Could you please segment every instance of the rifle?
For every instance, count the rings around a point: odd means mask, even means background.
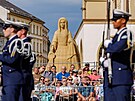
[[[102,42],[101,50],[102,49],[101,57],[104,58],[105,50],[104,43],[105,31],[104,29],[103,33]]]
[[[107,0],[107,39],[110,39],[110,0]],[[108,74],[109,84],[113,83],[112,82],[112,69],[111,62],[110,53],[107,53],[106,57],[108,61]]]

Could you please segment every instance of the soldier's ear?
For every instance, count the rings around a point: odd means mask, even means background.
[[[120,19],[122,19],[122,23],[125,24],[126,24],[126,19],[122,18]]]
[[[11,32],[15,32],[15,29],[13,27],[9,27],[11,28]]]

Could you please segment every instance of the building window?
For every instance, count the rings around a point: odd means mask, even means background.
[[[42,52],[42,44],[40,42],[40,52]]]
[[[41,35],[42,31],[42,27],[40,27],[40,35],[43,36]]]
[[[35,25],[33,25],[33,32],[35,35]]]
[[[38,30],[38,25],[37,28],[37,35],[39,35]]]
[[[12,21],[15,21],[15,18],[12,18]]]
[[[47,51],[47,42],[45,40],[45,51]]]
[[[31,34],[32,30],[32,24],[30,24],[30,30],[29,28]]]
[[[35,42],[33,42],[33,51],[35,51]]]
[[[38,51],[39,47],[39,43],[37,43],[37,52],[39,52],[39,49]]]

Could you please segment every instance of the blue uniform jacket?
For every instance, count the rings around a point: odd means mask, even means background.
[[[11,40],[7,41],[7,42],[3,49],[3,53],[1,54],[0,55],[0,60],[2,63],[2,80],[3,86],[10,85],[21,84],[25,83],[24,82],[23,74],[21,68],[22,56],[17,52],[15,52],[15,53],[12,57],[10,52],[9,54],[9,46],[12,41],[19,38],[18,37],[16,34]],[[14,46],[13,44],[11,49],[15,48],[14,47]]]
[[[32,73],[32,69],[34,64],[36,60],[35,60],[31,62],[30,61],[30,60],[32,56],[32,49],[31,48],[33,47],[30,47],[30,56],[26,57],[28,56],[24,55],[23,60],[22,69],[24,77],[25,83],[27,85],[33,85],[34,88],[34,81]],[[27,37],[23,39],[23,42],[26,43],[27,42],[31,44],[30,41],[31,40]],[[24,48],[28,49],[27,44]]]
[[[112,41],[112,43],[110,43],[106,51],[106,52],[111,54],[111,58],[112,74],[112,85],[131,85],[133,84],[133,80],[132,71],[130,65],[130,60],[131,48],[126,48],[128,47],[127,43],[128,37],[127,28],[125,28],[127,27],[123,28],[118,32],[117,32]],[[129,35],[130,33],[129,37],[130,35],[130,40],[132,40],[132,34],[130,31]],[[107,75],[109,73],[105,73],[107,77]],[[106,76],[105,78],[107,78]]]

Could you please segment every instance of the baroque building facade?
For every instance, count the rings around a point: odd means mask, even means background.
[[[35,65],[35,66],[39,66],[47,64],[48,60],[47,55],[48,57],[48,47],[49,39],[48,34],[49,30],[44,24],[46,23],[40,19],[39,19],[31,14],[25,11],[11,3],[5,0],[0,0],[0,18],[3,20],[8,20],[22,22],[29,24],[30,24],[30,30],[28,34],[29,35],[33,38],[32,39],[33,50],[36,54],[36,58],[37,58]],[[4,38],[1,39],[5,40]],[[2,36],[2,31],[1,34]],[[4,40],[3,42],[5,42]]]
[[[82,21],[74,37],[74,39],[75,39],[79,49],[81,62],[97,62],[99,61],[100,49],[102,41],[103,33],[104,30],[105,32],[105,36],[106,38],[107,26],[107,6],[107,0],[82,0]],[[114,8],[123,10],[128,12],[132,15],[128,23],[128,27],[134,34],[135,32],[135,11],[134,6],[135,8],[135,0],[109,0],[111,1],[110,12],[110,17],[112,17],[112,12]],[[116,31],[113,27],[111,21],[110,23],[110,35],[114,35]]]

